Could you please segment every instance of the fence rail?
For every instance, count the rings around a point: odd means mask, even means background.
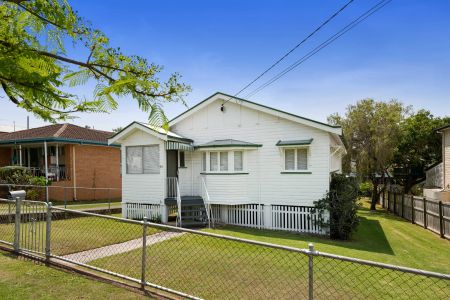
[[[395,192],[387,191],[381,197],[382,206],[392,213],[410,221],[414,224],[419,225],[439,235],[443,238],[450,239],[450,203],[444,203],[441,201],[430,200],[423,197],[414,196]]]
[[[309,249],[301,249],[165,225],[119,218],[54,207],[50,204],[40,202],[0,200],[0,243],[11,247],[11,251],[35,254],[50,261],[63,261],[141,284],[143,288],[148,286],[170,292],[176,297],[195,299],[376,299],[383,298],[450,299],[450,275],[334,255],[317,251],[312,244]]]

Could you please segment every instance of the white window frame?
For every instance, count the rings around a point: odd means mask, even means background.
[[[158,144],[153,144],[149,145],[135,145],[125,146],[125,171],[127,175],[141,175],[146,174],[144,175],[156,174],[160,174],[160,158],[161,152],[160,145]],[[145,172],[144,164],[144,148],[146,147],[157,147],[158,151],[158,161],[157,165],[158,171],[152,172]],[[131,148],[141,148],[142,158],[142,172],[130,173],[129,171],[127,157],[128,159],[128,149],[130,149]]]
[[[247,155],[245,150],[241,149],[231,150],[221,149],[213,150],[203,151],[201,155],[201,172],[205,174],[248,174],[247,165]],[[242,170],[238,171],[234,171],[234,152],[242,152]],[[228,167],[226,171],[220,171],[220,152],[228,152]],[[218,170],[211,170],[211,164],[210,166],[211,160],[211,153],[217,153],[217,157],[216,168]],[[204,164],[203,155],[206,155],[206,167]]]
[[[308,146],[300,146],[296,147],[282,147],[282,172],[285,173],[290,173],[288,172],[297,173],[310,173],[310,147]],[[307,168],[305,169],[298,169],[298,149],[304,149],[306,150],[307,164]],[[294,150],[295,155],[294,160],[294,169],[290,170],[286,170],[286,158],[285,156],[286,150]]]

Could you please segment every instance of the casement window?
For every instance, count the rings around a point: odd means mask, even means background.
[[[160,174],[160,158],[159,145],[150,145],[148,146],[126,146],[126,168],[127,174]]]
[[[228,171],[228,152],[221,152],[219,153],[220,157],[220,170],[221,172],[225,172]]]
[[[234,171],[236,172],[243,171],[243,151],[234,151]]]
[[[202,154],[202,172],[206,172],[207,166],[207,154],[208,153],[204,152]]]
[[[240,150],[239,151],[210,151],[202,153],[202,172],[219,173],[245,173],[245,168],[244,151]],[[208,164],[205,163],[208,162]]]
[[[287,171],[307,171],[308,169],[308,148],[304,147],[302,148],[290,148],[284,149],[284,170]]]

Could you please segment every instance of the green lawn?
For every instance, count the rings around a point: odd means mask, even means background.
[[[76,204],[71,203],[66,206],[67,209],[76,210],[94,210],[96,209],[121,208],[121,202],[111,202],[110,206],[107,202],[101,203],[92,203],[86,204],[77,202]],[[60,205],[55,206],[58,207],[64,208],[64,204]]]
[[[6,252],[0,251],[0,299],[10,300],[17,299],[144,299],[145,297],[127,290],[109,284],[96,281],[80,275],[63,271],[17,257]]]
[[[81,217],[76,218],[56,220],[52,221],[51,250],[52,254],[59,255],[64,255],[118,243],[142,237],[142,226],[99,217]],[[39,239],[34,238],[35,235],[45,237],[45,222],[36,222],[33,232],[31,223],[21,224],[21,246],[28,249],[33,245],[39,245],[42,253],[45,243],[45,238]],[[0,240],[4,240],[9,242],[13,242],[14,224],[0,224]],[[156,233],[158,230],[149,227],[148,234]]]
[[[309,243],[313,243],[318,251],[376,261],[386,263],[422,269],[450,274],[450,240],[442,239],[438,235],[391,214],[386,214],[384,210],[380,209],[375,212],[368,211],[368,203],[363,201],[363,206],[359,213],[361,222],[356,233],[350,241],[337,241],[324,238],[286,232],[266,230],[259,230],[239,227],[227,226],[223,228],[210,230],[211,232],[243,238],[300,248],[307,248]]]
[[[308,260],[306,256],[301,254],[191,234],[186,235],[147,247],[147,281],[205,298],[252,298],[257,299],[306,297],[308,272],[307,268]],[[372,213],[363,208],[360,213],[362,223],[353,241],[344,242],[332,241],[328,239],[290,233],[229,227],[211,230],[213,232],[301,248],[305,248],[308,242],[314,242],[317,249],[321,251],[444,272],[448,272],[450,267],[450,243],[441,239],[432,233],[381,212]],[[450,297],[450,283],[421,276],[416,276],[315,256],[314,282],[316,299],[337,298],[390,298],[429,299]],[[92,263],[97,266],[138,278],[141,265],[134,259],[141,251],[137,250],[97,260]]]

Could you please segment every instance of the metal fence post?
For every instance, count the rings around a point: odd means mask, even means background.
[[[426,200],[427,199],[423,198],[423,206],[424,220],[423,222],[425,230],[427,227],[427,215],[426,204]]]
[[[147,230],[148,222],[147,217],[144,217],[143,220],[143,235],[142,252],[141,271],[141,285],[142,289],[145,289],[146,281],[146,254],[147,234]]]
[[[313,300],[314,298],[314,293],[313,274],[313,256],[315,252],[314,245],[311,243],[308,244],[309,249],[309,253],[308,255],[309,259],[308,272],[308,298],[309,300]]]
[[[111,213],[111,200],[110,189],[109,187],[107,191],[108,195],[108,209],[110,215]]]
[[[401,213],[401,217],[404,218],[404,195],[402,192],[401,197],[401,208],[402,206]]]
[[[52,204],[50,201],[47,206],[46,223],[46,236],[45,251],[46,261],[49,262],[51,253],[51,224],[52,208]]]
[[[444,238],[444,227],[443,212],[442,201],[439,201],[439,213],[440,229],[440,237],[443,238]]]
[[[393,194],[394,198],[394,203],[393,212],[395,216],[397,213],[398,213],[396,208],[397,206],[397,193],[395,193]]]
[[[16,199],[16,203],[15,222],[14,241],[14,251],[17,252],[20,250],[20,233],[21,213],[21,200],[18,196]]]

